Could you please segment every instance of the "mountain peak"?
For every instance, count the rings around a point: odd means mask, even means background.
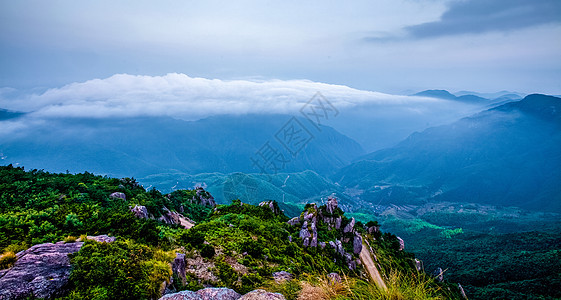
[[[500,106],[496,108],[496,110],[505,111],[510,111],[514,109],[546,119],[561,119],[561,98],[542,94],[531,94],[519,101],[508,103]]]
[[[420,96],[436,98],[453,100],[457,98],[456,96],[445,90],[442,90],[434,89],[432,90],[427,90],[414,94],[414,96]]]

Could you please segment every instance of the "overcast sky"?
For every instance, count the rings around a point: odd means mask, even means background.
[[[21,89],[62,87],[69,83],[108,78],[115,74],[161,76],[170,73],[221,80],[287,80],[300,79],[347,86],[357,89],[390,93],[405,93],[427,89],[470,90],[485,92],[504,90],[561,94],[561,0],[480,0],[448,1],[441,0],[287,1],[54,1],[0,0],[0,86]]]

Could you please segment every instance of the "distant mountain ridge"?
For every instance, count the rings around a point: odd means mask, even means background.
[[[483,103],[487,102],[496,104],[500,102],[519,100],[523,98],[519,95],[521,94],[505,91],[494,93],[481,93],[465,91],[461,91],[453,94],[445,90],[432,89],[434,90],[427,90],[413,94],[415,96],[431,97],[434,98],[442,99],[459,101],[467,103]]]
[[[414,94],[414,96],[420,96],[436,98],[449,100],[453,100],[467,102],[479,102],[488,101],[488,99],[474,95],[468,95],[456,96],[445,90],[427,90]]]
[[[368,154],[332,176],[333,180],[344,186],[357,188],[363,191],[362,199],[374,203],[420,203],[427,201],[477,202],[498,205],[519,206],[527,209],[561,211],[561,167],[561,98],[535,94],[526,97],[520,101],[505,104],[444,126],[434,127],[412,135],[394,147]]]
[[[93,171],[98,173],[119,176],[134,174],[138,177],[161,173],[180,172],[193,174],[215,172],[229,173],[234,172],[260,173],[262,164],[269,164],[264,172],[298,172],[311,169],[325,176],[346,165],[365,152],[358,143],[327,126],[321,126],[320,130],[312,128],[307,120],[298,120],[302,126],[310,126],[307,133],[303,128],[290,128],[305,134],[291,153],[279,141],[282,129],[292,125],[290,115],[242,115],[238,116],[218,116],[196,121],[186,121],[163,117],[147,117],[112,119],[57,119],[34,129],[26,135],[20,134],[0,142],[0,151],[4,156],[3,163],[18,163],[28,168],[36,168],[62,172],[69,170],[73,172]],[[261,159],[260,166],[251,160]]]

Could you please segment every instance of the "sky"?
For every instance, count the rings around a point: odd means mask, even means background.
[[[97,79],[106,79],[116,74],[159,76],[176,73],[194,77],[225,80],[303,80],[348,86],[357,89],[397,94],[406,94],[426,89],[469,90],[483,92],[506,90],[531,93],[561,94],[561,0],[425,0],[313,1],[88,1],[1,0],[0,8],[0,87],[42,92],[49,88],[60,88],[68,84]]]

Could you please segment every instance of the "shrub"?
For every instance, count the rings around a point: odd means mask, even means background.
[[[202,244],[200,247],[200,252],[202,257],[207,258],[212,258],[215,254],[215,250],[211,245],[207,244]]]
[[[116,241],[112,243],[99,243],[91,240],[87,240],[81,250],[75,254],[71,255],[71,262],[74,268],[70,277],[70,285],[75,289],[70,298],[82,298],[89,299],[92,295],[97,299],[146,299],[155,298],[159,296],[162,283],[169,280],[172,274],[171,267],[168,261],[163,261],[158,259],[169,259],[169,256],[158,253],[148,246],[136,244],[129,240],[121,241]]]
[[[9,268],[13,266],[17,259],[15,253],[10,251],[11,252],[7,252],[0,256],[0,269],[5,269]]]

